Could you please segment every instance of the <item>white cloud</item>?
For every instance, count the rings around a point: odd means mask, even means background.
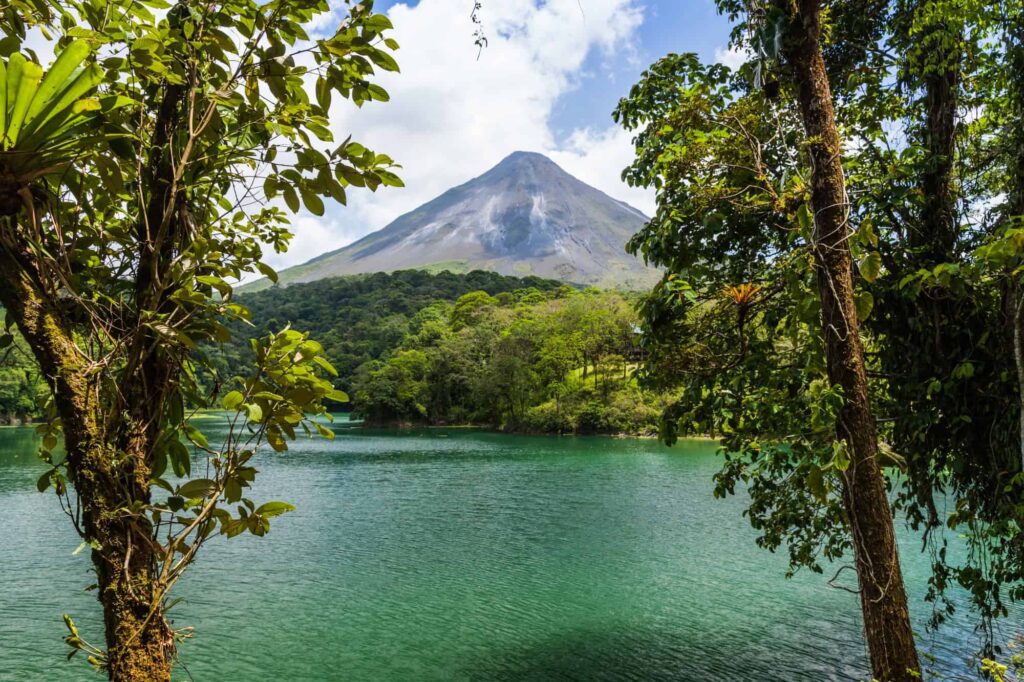
[[[749,60],[752,55],[746,48],[728,47],[720,47],[715,50],[714,58],[717,63],[720,63],[732,69],[737,69]]]
[[[294,235],[288,253],[277,254],[267,250],[265,261],[276,269],[282,269],[291,265],[307,261],[321,254],[353,241],[365,232],[358,226],[346,221],[344,212],[339,214],[317,217],[306,214],[301,214],[292,218],[290,230]],[[244,279],[248,281],[261,278],[258,274]]]
[[[326,218],[296,220],[297,243],[289,254],[271,259],[279,267],[308,260],[312,255],[341,247],[452,187],[479,175],[515,150],[545,152],[570,172],[611,195],[650,213],[653,201],[651,194],[628,188],[618,177],[632,156],[629,135],[614,128],[603,130],[580,129],[560,143],[551,129],[550,118],[558,99],[572,91],[584,76],[584,61],[596,50],[608,69],[613,61],[633,59],[643,12],[638,0],[585,0],[583,14],[578,0],[501,0],[485,3],[483,17],[489,45],[478,58],[466,0],[422,0],[415,6],[396,4],[389,11],[401,49],[396,54],[402,73],[384,74],[377,79],[391,94],[391,101],[356,109],[347,103],[335,104],[331,123],[340,140],[349,135],[378,152],[387,153],[403,166],[404,189],[382,189],[376,194],[352,189],[349,208],[331,208]]]
[[[655,213],[655,194],[649,190],[628,187],[621,179],[621,171],[633,161],[634,149],[632,142],[632,134],[620,128],[609,128],[602,131],[587,129],[576,130],[568,139],[562,149],[548,150],[548,155],[557,163],[574,176],[616,198],[626,202],[650,216]]]

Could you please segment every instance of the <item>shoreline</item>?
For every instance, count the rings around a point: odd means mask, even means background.
[[[614,439],[658,440],[658,435],[647,432],[641,433],[615,432],[573,433],[575,432],[557,433],[541,431],[507,430],[484,425],[466,424],[445,425],[431,424],[419,424],[408,422],[383,423],[379,424],[353,420],[349,420],[343,428],[379,431],[412,431],[417,430],[440,431],[478,431],[494,434],[512,436],[535,436],[567,438],[581,438],[594,437]],[[33,429],[38,426],[38,422],[18,424],[0,424],[0,429]],[[684,437],[679,440],[717,441],[720,439],[705,434]],[[221,415],[221,410],[202,410],[194,416],[208,419]],[[335,417],[350,413],[335,413]],[[334,426],[341,426],[335,421]]]
[[[540,431],[518,430],[506,430],[485,425],[463,424],[454,425],[418,424],[409,422],[369,423],[362,421],[350,421],[349,429],[361,429],[383,431],[450,430],[480,431],[495,434],[513,436],[580,437],[594,437],[620,439],[658,440],[659,436],[655,433],[605,432],[581,433],[570,432],[560,433]],[[696,440],[718,442],[718,438],[706,434],[682,437],[679,440]]]

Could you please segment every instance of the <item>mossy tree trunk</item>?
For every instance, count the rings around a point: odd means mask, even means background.
[[[844,473],[844,504],[851,531],[866,636],[874,677],[881,682],[907,682],[920,679],[920,668],[911,625],[884,476],[879,463],[876,426],[869,402],[865,363],[857,317],[851,252],[849,245],[848,204],[842,160],[842,147],[835,119],[831,90],[821,50],[821,10],[818,0],[799,0],[795,5],[779,0],[781,9],[793,15],[784,54],[796,86],[812,169],[811,202],[814,214],[813,246],[821,305],[829,381],[843,389],[844,401],[837,424],[837,439],[850,449],[850,466]]]
[[[81,505],[80,533],[94,544],[91,556],[97,575],[98,598],[103,608],[107,649],[106,668],[111,681],[169,681],[173,643],[164,615],[162,597],[153,573],[156,562],[149,523],[143,516],[127,512],[134,503],[150,503],[147,430],[134,422],[123,422],[117,434],[103,433],[95,399],[95,382],[103,379],[92,372],[76,344],[59,302],[43,297],[33,280],[31,262],[0,248],[0,302],[19,323],[19,328],[32,350],[48,382],[62,423],[70,478]],[[132,446],[118,449],[114,444],[120,441]]]
[[[1010,151],[1009,174],[1010,178],[1009,211],[1011,219],[1024,221],[1024,11],[1019,10],[1006,17],[1008,40],[1008,60],[1013,77],[1010,82],[1011,127],[1006,142]],[[1011,285],[1012,302],[1010,308],[1012,319],[1014,360],[1017,373],[1020,464],[1024,473],[1024,283],[1017,281]]]
[[[46,295],[45,276],[27,248],[22,254],[16,244],[0,245],[0,301],[11,314],[47,379],[60,420],[67,457],[67,471],[82,511],[77,530],[93,547],[91,555],[97,576],[98,598],[103,607],[106,643],[106,669],[111,681],[169,681],[175,642],[164,615],[164,588],[157,579],[160,561],[151,523],[141,511],[150,505],[150,482],[154,448],[166,406],[163,401],[179,367],[173,362],[156,333],[143,327],[126,355],[126,366],[119,384],[120,402],[116,409],[100,406],[101,384],[107,379],[77,345],[75,331],[82,325],[66,301]],[[177,131],[184,88],[170,85],[164,91],[149,156],[149,168],[145,176],[149,199],[136,229],[139,258],[133,302],[136,310],[154,314],[163,313],[170,285],[166,272],[183,245],[182,226],[178,214],[181,197],[173,191],[175,169],[170,144]],[[27,229],[13,221],[10,230],[16,235]]]

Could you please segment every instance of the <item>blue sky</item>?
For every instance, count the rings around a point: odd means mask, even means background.
[[[644,68],[669,52],[696,52],[708,60],[714,60],[717,52],[722,52],[728,40],[729,26],[727,19],[717,13],[712,0],[646,0],[637,4],[643,10],[643,21],[638,29],[635,55],[624,52],[615,59],[594,50],[588,55],[583,68],[584,74],[577,88],[560,98],[552,114],[552,127],[561,138],[568,136],[573,130],[582,126],[596,127],[608,125],[617,102],[636,81]],[[421,3],[396,0],[377,1],[376,10],[385,12],[397,3],[414,7]],[[508,0],[487,0],[481,12],[483,19],[487,19],[488,5],[502,3]],[[587,0],[579,0],[580,21],[586,21]],[[473,29],[467,20],[467,33]]]
[[[352,192],[348,207],[333,207],[323,219],[301,214],[295,221],[296,242],[290,253],[271,259],[276,267],[292,265],[354,241],[445,191],[486,171],[511,152],[519,150],[542,152],[584,181],[648,213],[654,209],[652,193],[623,185],[619,176],[632,157],[631,137],[612,123],[611,112],[646,67],[668,52],[696,52],[706,61],[730,61],[728,21],[716,13],[713,0],[485,0],[481,15],[490,44],[479,57],[473,43],[472,0],[377,0],[376,9],[391,16],[401,48],[395,55],[402,70],[400,74],[382,74],[377,81],[391,93],[391,101],[358,109],[338,103],[332,111],[332,125],[339,140],[349,136],[398,160],[406,187],[371,194]],[[330,0],[335,13],[316,23],[319,30],[328,31],[344,16],[344,0]]]
[[[644,20],[638,31],[638,50],[634,58],[609,64],[606,57],[596,52],[591,53],[584,68],[588,75],[582,81],[580,87],[564,96],[553,111],[552,126],[559,135],[563,137],[581,125],[594,127],[610,124],[610,114],[618,101],[638,79],[644,68],[669,52],[696,52],[709,61],[715,60],[717,54],[723,51],[728,40],[729,24],[725,18],[717,14],[712,1],[650,0],[644,3]]]

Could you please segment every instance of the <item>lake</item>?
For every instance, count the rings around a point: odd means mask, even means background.
[[[297,511],[275,519],[268,537],[212,541],[174,594],[185,599],[171,611],[176,626],[194,625],[196,637],[182,648],[183,663],[174,680],[218,681],[347,680],[359,681],[498,680],[860,680],[868,677],[856,595],[826,585],[829,577],[804,572],[787,581],[785,557],[759,550],[743,514],[744,499],[713,500],[711,478],[718,466],[714,443],[688,440],[671,449],[649,440],[510,436],[470,430],[389,432],[342,428],[336,441],[302,440],[286,455],[261,455],[254,500],[284,499],[297,505]],[[71,613],[88,639],[102,642],[98,602],[84,588],[93,582],[87,553],[73,554],[79,542],[52,495],[34,491],[40,471],[31,429],[0,429],[0,561],[5,579],[0,585],[0,680],[96,680],[83,659],[65,663],[61,613]],[[929,560],[910,539],[903,544],[903,558],[922,646],[950,679],[969,679],[966,657],[978,642],[964,613],[937,634],[923,632],[931,608],[922,602]]]

